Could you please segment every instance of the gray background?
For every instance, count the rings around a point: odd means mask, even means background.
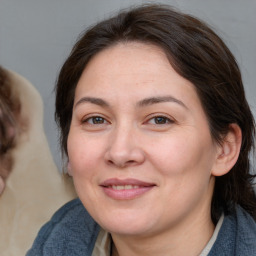
[[[0,0],[0,65],[17,72],[28,79],[39,90],[44,102],[44,126],[55,161],[60,169],[61,167],[61,159],[58,144],[57,128],[54,122],[54,98],[53,89],[58,72],[68,54],[78,35],[88,26],[95,22],[107,17],[111,14],[120,9],[134,4],[145,3],[147,1],[131,0],[38,0]],[[256,0],[167,0],[158,2],[170,4],[184,11],[194,15],[206,21],[215,28],[215,30],[222,37],[236,57],[242,71],[247,97],[255,116],[256,100],[256,13]]]

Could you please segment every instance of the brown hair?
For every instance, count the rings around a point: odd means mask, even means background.
[[[223,136],[228,132],[230,123],[235,123],[239,125],[242,131],[242,142],[241,151],[237,162],[229,173],[221,177],[217,177],[212,202],[212,218],[215,223],[223,209],[227,212],[232,211],[235,204],[239,204],[245,209],[256,219],[256,198],[253,189],[253,175],[250,174],[249,153],[254,146],[255,126],[253,116],[246,100],[243,85],[239,68],[233,55],[221,39],[203,22],[189,15],[178,12],[167,5],[145,5],[121,12],[117,15],[101,22],[92,27],[82,34],[62,68],[59,75],[56,86],[56,120],[61,130],[60,139],[63,151],[67,156],[67,141],[72,115],[74,95],[77,83],[86,65],[92,57],[102,50],[120,42],[136,41],[156,45],[164,50],[171,64],[179,74],[194,84],[208,119],[210,130],[213,138],[217,143],[221,143]]]
[[[0,176],[5,180],[8,176],[12,166],[12,159],[10,151],[15,145],[15,141],[18,129],[15,113],[17,113],[19,109],[20,105],[18,101],[14,96],[12,92],[9,77],[7,71],[0,67]]]
[[[4,154],[10,149],[12,148],[14,144],[16,127],[16,123],[13,112],[15,107],[15,103],[13,102],[11,89],[10,84],[7,73],[4,69],[0,67],[0,156]]]

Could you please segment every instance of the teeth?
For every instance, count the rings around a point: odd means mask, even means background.
[[[112,189],[117,190],[126,190],[139,188],[139,186],[135,185],[112,185],[112,187],[111,185]]]

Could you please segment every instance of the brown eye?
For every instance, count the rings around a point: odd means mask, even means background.
[[[163,117],[155,117],[154,120],[155,118],[155,123],[158,124],[166,124],[168,122],[167,118]]]
[[[83,123],[87,123],[92,125],[103,124],[107,123],[107,122],[104,118],[99,116],[94,116],[96,117],[91,117],[86,119],[86,120],[83,121]]]
[[[96,117],[92,118],[93,125],[94,124],[103,124],[104,122],[104,118],[100,117]]]
[[[172,123],[172,119],[171,121],[169,118],[162,116],[158,116],[151,118],[149,121],[150,124],[156,124],[160,125],[163,124]]]

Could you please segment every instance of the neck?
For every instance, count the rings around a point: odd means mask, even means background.
[[[191,256],[199,255],[207,244],[211,237],[214,231],[214,226],[211,220],[210,213],[211,212],[207,212],[207,214],[198,214],[187,220],[181,224],[173,228],[157,234],[151,234],[147,236],[136,236],[136,237],[124,235],[120,235],[112,234],[113,244],[112,252],[112,256],[138,256],[136,255],[144,256],[142,255],[148,256],[155,255],[162,256],[168,255]]]

